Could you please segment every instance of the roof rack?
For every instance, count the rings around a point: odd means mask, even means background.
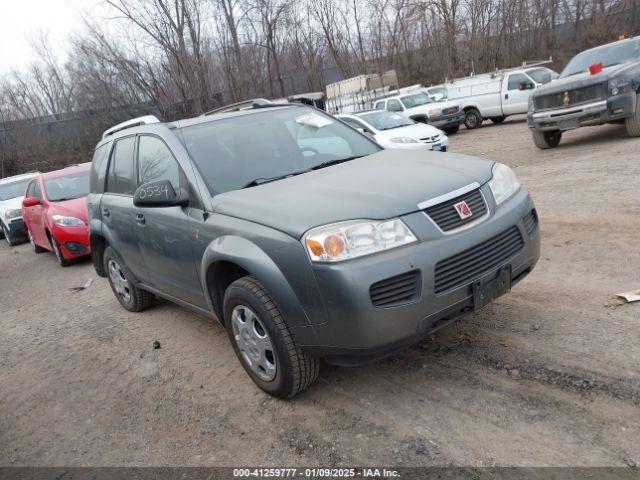
[[[103,139],[115,133],[126,129],[131,128],[142,125],[160,123],[160,120],[156,116],[152,115],[148,115],[146,116],[138,117],[121,123],[114,126],[105,131],[102,136]]]
[[[262,98],[256,98],[224,106],[207,112],[202,115],[206,116],[214,114],[224,113],[245,110],[265,108],[283,106],[288,104],[273,102],[269,100]]]

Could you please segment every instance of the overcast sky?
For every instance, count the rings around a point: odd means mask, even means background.
[[[60,48],[64,47],[64,39],[67,34],[80,28],[81,21],[76,8],[82,0],[0,0],[0,75],[14,69],[22,69],[28,66],[35,58],[28,39],[42,31],[48,31],[52,42]]]

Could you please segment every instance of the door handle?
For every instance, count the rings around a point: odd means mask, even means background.
[[[145,224],[145,218],[144,214],[136,214],[136,222],[139,224]]]
[[[110,210],[106,208],[102,208],[101,210],[104,217],[110,217]]]
[[[509,95],[507,94],[505,94],[505,99],[508,99],[509,97]]]

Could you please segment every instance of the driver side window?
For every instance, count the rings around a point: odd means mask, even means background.
[[[524,90],[533,89],[534,86],[531,80],[524,74],[519,73],[510,75],[508,82],[508,90]]]
[[[403,111],[403,108],[399,100],[395,99],[392,99],[387,102],[387,109],[388,111],[399,112]]]
[[[155,181],[164,180],[169,180],[176,191],[180,188],[181,184],[180,179],[180,168],[175,158],[167,146],[160,138],[154,136],[144,135],[139,137],[138,152],[138,177],[139,185]]]

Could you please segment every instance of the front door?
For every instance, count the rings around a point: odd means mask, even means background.
[[[134,174],[134,155],[136,136],[129,136],[116,141],[111,153],[108,169],[106,187],[100,203],[100,213],[104,227],[109,231],[107,238],[116,254],[123,263],[122,267],[127,273],[131,273],[139,281],[146,282],[147,274],[146,267],[138,245],[135,229],[133,198],[135,181]]]
[[[529,97],[535,87],[533,80],[524,73],[513,73],[508,75],[506,82],[503,82],[503,90],[502,109],[504,115],[509,115],[526,113],[528,108],[528,103]]]
[[[207,305],[199,275],[198,262],[193,252],[198,251],[199,233],[203,220],[202,210],[191,205],[187,207],[134,207],[136,236],[148,271],[148,281],[149,285],[165,293],[206,309]],[[169,180],[177,192],[180,188],[189,189],[188,181],[170,150],[161,138],[150,135],[140,135],[138,142],[137,180],[139,185],[159,180]],[[191,197],[195,196],[195,192],[190,192]]]

